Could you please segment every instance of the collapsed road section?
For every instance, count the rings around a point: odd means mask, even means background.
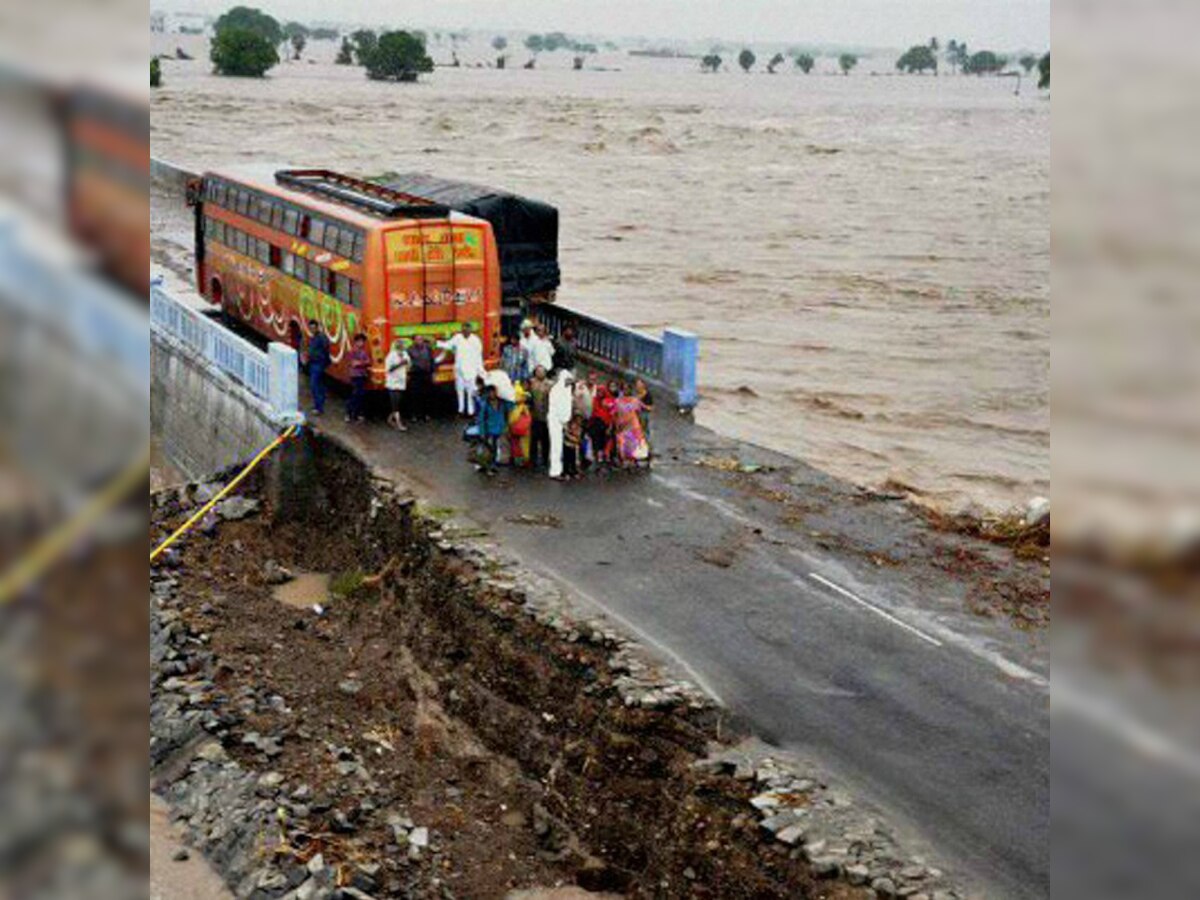
[[[603,622],[576,616],[559,601],[548,601],[518,575],[452,538],[343,448],[310,433],[280,461],[255,474],[158,560],[150,578],[153,783],[187,833],[241,897],[567,897],[584,890],[637,897],[955,897],[935,870],[899,857],[885,829],[823,786],[748,748],[724,714],[692,686],[669,676],[646,654]],[[163,490],[152,496],[151,543],[155,545],[213,494],[215,483]]]

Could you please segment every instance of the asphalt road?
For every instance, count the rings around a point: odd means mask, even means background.
[[[747,722],[760,737],[815,760],[899,827],[902,836],[984,896],[1030,898],[1049,895],[1049,668],[1042,642],[1000,620],[981,620],[963,610],[964,586],[928,563],[927,535],[899,503],[864,502],[862,494],[784,457],[732,442],[669,414],[654,425],[657,449],[664,457],[651,474],[599,476],[568,485],[518,471],[483,479],[467,464],[456,424],[436,421],[401,435],[377,425],[348,426],[334,413],[318,423],[352,443],[373,464],[411,482],[426,502],[459,510],[536,571],[551,577],[647,639]],[[743,486],[754,479],[695,465],[698,458],[728,454],[778,467],[771,477],[785,480],[801,496],[820,497],[820,533],[838,532],[841,552],[832,552],[807,531],[781,528],[768,503]],[[555,515],[561,528],[528,527],[508,520],[521,513]],[[869,560],[881,549],[900,564],[881,568]]]

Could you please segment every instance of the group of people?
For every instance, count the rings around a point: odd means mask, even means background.
[[[385,360],[385,385],[389,393],[390,407],[388,423],[399,430],[407,430],[403,417],[430,419],[435,369],[438,361],[434,346],[422,335],[415,335],[407,345],[399,338],[393,343]],[[310,320],[308,324],[309,335],[302,359],[307,364],[312,404],[311,414],[318,416],[323,415],[326,397],[325,373],[331,364],[331,344],[318,321]],[[366,393],[373,363],[365,334],[354,335],[348,357],[351,390],[346,404],[346,422],[365,422]]]
[[[500,368],[478,376],[479,407],[471,435],[477,442],[476,466],[482,471],[493,474],[502,462],[519,468],[545,468],[553,479],[577,479],[592,467],[631,467],[650,463],[649,418],[654,402],[646,383],[640,379],[631,384],[615,379],[604,381],[594,370],[585,377],[576,377],[577,355],[573,331],[567,327],[558,341],[553,340],[544,327],[525,321],[519,335],[504,341]]]
[[[501,464],[547,470],[552,479],[575,479],[592,467],[626,467],[649,464],[649,417],[654,401],[645,381],[604,380],[594,371],[576,378],[578,357],[574,331],[568,326],[556,341],[544,325],[525,320],[518,335],[503,340],[499,369],[486,370],[482,341],[468,321],[449,340],[432,342],[423,335],[394,340],[384,361],[385,384],[389,397],[388,425],[406,432],[405,419],[430,418],[435,368],[452,354],[458,413],[469,421],[468,435],[475,445],[477,467],[493,474]],[[331,362],[329,340],[317,321],[310,321],[304,359],[308,367],[314,415],[323,414],[325,401],[324,375]],[[347,422],[364,422],[366,395],[372,364],[366,336],[355,335],[349,355],[351,391],[346,406]]]

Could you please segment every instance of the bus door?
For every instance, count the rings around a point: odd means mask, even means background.
[[[422,260],[421,273],[424,322],[428,324],[457,321],[455,264],[454,247],[454,226],[448,222],[427,223],[418,222],[416,226],[422,250]]]

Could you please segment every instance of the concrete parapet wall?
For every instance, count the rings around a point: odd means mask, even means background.
[[[155,438],[170,461],[192,477],[224,469],[253,455],[277,435],[281,427],[268,407],[202,357],[164,335],[151,333],[150,417]]]

